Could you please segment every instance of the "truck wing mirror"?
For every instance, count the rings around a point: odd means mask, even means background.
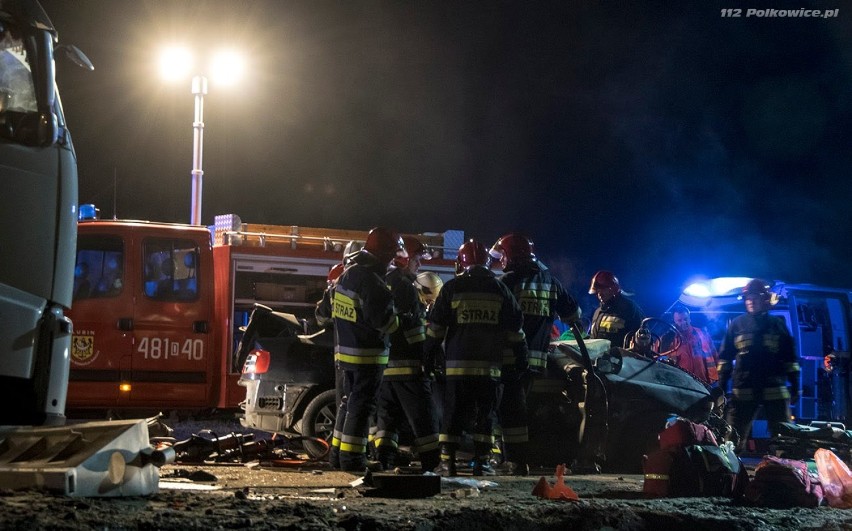
[[[64,44],[57,46],[56,51],[62,52],[63,56],[76,65],[88,71],[94,71],[94,65],[90,60],[79,48],[74,45],[68,44]]]

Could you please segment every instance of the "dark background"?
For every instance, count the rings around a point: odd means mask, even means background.
[[[596,269],[611,269],[650,315],[664,311],[688,282],[698,276],[752,276],[852,288],[849,168],[852,112],[852,8],[841,2],[551,2],[99,0],[41,0],[64,42],[79,46],[97,67],[91,74],[63,62],[58,68],[59,83],[79,160],[81,203],[97,203],[105,217],[189,222],[193,103],[189,80],[175,87],[160,80],[155,68],[162,46],[183,41],[202,55],[224,45],[240,48],[249,56],[249,72],[235,88],[211,85],[205,104],[203,224],[212,224],[214,214],[237,213],[245,222],[361,229],[384,224],[408,233],[459,229],[489,245],[504,232],[521,229],[533,237],[541,260],[551,266],[588,312],[596,302],[585,292]],[[746,18],[746,7],[840,9],[837,19]],[[720,8],[743,8],[743,18],[721,18]]]

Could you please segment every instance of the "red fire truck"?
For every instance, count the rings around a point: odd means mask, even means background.
[[[242,367],[233,355],[255,302],[298,317],[309,329],[316,303],[321,297],[330,268],[341,260],[346,242],[366,240],[366,231],[246,224],[235,215],[216,216],[214,228],[143,221],[86,219],[79,222],[73,302],[70,314],[74,323],[68,403],[68,410],[175,410],[236,409],[245,396],[245,389],[237,385]],[[428,269],[450,273],[454,256],[443,249],[457,249],[464,239],[461,230],[416,235],[436,253]]]

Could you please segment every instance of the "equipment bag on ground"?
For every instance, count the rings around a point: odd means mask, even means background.
[[[716,444],[715,436],[705,426],[680,418],[668,426],[660,435],[660,449],[645,456],[643,463],[644,479],[643,490],[648,497],[724,496],[737,499],[742,496],[748,483],[748,474],[742,462],[733,451],[733,444],[729,443],[720,446]]]
[[[818,476],[808,471],[807,465],[804,461],[780,458],[775,456],[766,455],[756,467],[753,479],[748,486],[745,493],[745,498],[752,504],[770,508],[807,507],[816,507],[822,504],[823,498],[823,489]]]

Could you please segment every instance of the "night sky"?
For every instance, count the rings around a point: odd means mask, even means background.
[[[407,233],[459,229],[489,245],[504,232],[521,229],[533,238],[540,256],[589,311],[595,302],[585,291],[597,269],[611,269],[649,315],[663,312],[693,276],[752,276],[852,288],[852,131],[852,8],[841,2],[589,2],[330,1],[42,0],[64,43],[78,45],[95,64],[96,72],[87,73],[66,62],[58,65],[58,80],[79,161],[80,203],[97,203],[105,217],[189,222],[193,103],[189,80],[175,87],[162,81],[156,71],[160,47],[179,42],[192,45],[200,56],[226,44],[246,51],[250,67],[236,87],[211,86],[205,103],[203,223],[212,224],[214,214],[237,213],[244,222],[360,229],[386,224]],[[746,17],[746,8],[803,8],[840,9],[837,19]],[[721,18],[721,8],[744,8],[741,18]]]

